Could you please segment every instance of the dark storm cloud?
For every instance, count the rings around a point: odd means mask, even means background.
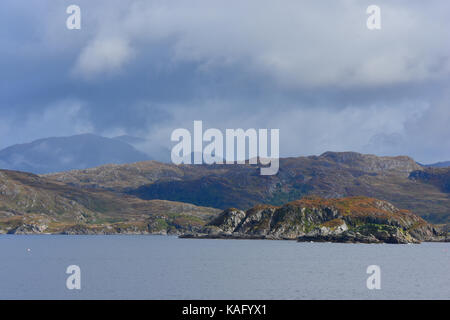
[[[66,8],[72,1],[30,1],[25,4],[7,0],[0,5],[1,42],[0,51],[1,84],[0,93],[0,146],[46,137],[91,132],[110,136],[124,133],[149,137],[170,146],[170,132],[177,127],[192,127],[192,120],[202,120],[207,127],[228,128],[247,127],[280,128],[281,155],[294,155],[320,153],[327,150],[351,150],[384,154],[408,154],[424,162],[450,159],[450,130],[445,122],[449,117],[447,92],[450,84],[450,23],[445,15],[450,5],[443,1],[377,1],[382,11],[382,30],[367,31],[365,10],[371,2],[363,1],[224,1],[77,1],[82,11],[82,30],[66,30]]]

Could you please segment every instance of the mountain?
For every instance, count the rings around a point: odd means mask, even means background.
[[[116,139],[112,139],[99,136],[92,134],[83,134],[67,137],[62,137],[41,139],[28,143],[11,146],[0,151],[0,168],[5,169],[29,172],[38,174],[88,168],[110,163],[119,164],[141,161],[150,159],[150,157],[144,153],[137,150],[127,143]]]
[[[246,210],[258,204],[280,205],[310,195],[315,195],[324,198],[337,198],[353,196],[365,196],[388,201],[400,208],[410,210],[418,214],[428,221],[435,223],[450,223],[450,193],[436,183],[414,178],[413,172],[426,172],[427,169],[417,164],[413,159],[404,156],[394,157],[380,157],[350,152],[327,152],[319,156],[284,158],[280,159],[280,170],[276,176],[260,176],[258,165],[176,165],[151,161],[120,165],[110,165],[49,175],[48,178],[86,188],[94,188],[112,190],[144,199],[162,199],[190,203],[202,206],[224,209],[234,207]]]
[[[134,197],[103,190],[91,190],[73,187],[62,183],[32,174],[16,171],[0,170],[0,233],[50,233],[103,234],[126,233],[181,233],[194,230],[202,226],[220,211],[212,208],[200,207],[190,204],[160,200],[142,200]]]
[[[421,170],[414,171],[410,173],[409,178],[414,181],[432,185],[436,187],[440,190],[445,193],[450,193],[450,167],[438,168],[429,167]]]
[[[423,165],[426,167],[432,167],[439,168],[450,167],[450,161],[446,161],[444,162],[438,162],[433,164]]]
[[[40,175],[0,169],[0,232],[105,233],[147,233],[162,232],[183,233],[189,231],[197,232],[220,212],[215,208],[226,209],[232,207],[247,210],[258,205],[273,207],[277,210],[285,204],[312,197],[321,197],[320,208],[330,201],[332,206],[343,207],[339,199],[351,197],[363,197],[393,204],[397,209],[390,210],[395,213],[404,213],[406,209],[418,214],[429,222],[443,224],[450,223],[450,168],[432,168],[422,167],[409,157],[380,157],[349,152],[342,153],[327,152],[319,156],[315,156],[280,159],[280,169],[278,174],[273,176],[260,176],[259,165],[176,165],[154,161],[146,161],[121,165],[111,164],[87,169]],[[351,203],[362,213],[364,206],[372,208],[377,205],[367,199]],[[346,240],[356,234],[342,234]],[[391,232],[398,232],[392,228],[384,231]],[[363,235],[362,230],[351,229]],[[417,241],[422,240],[410,233]],[[391,225],[385,221],[381,224]]]
[[[422,241],[449,241],[444,233],[417,216],[406,210],[400,210],[388,202],[366,197],[358,197],[335,199],[326,199],[314,197],[308,197],[278,207],[265,205],[260,205],[245,211],[234,209],[227,209],[198,232],[188,234],[181,236],[187,238],[266,239],[283,239],[303,241],[361,242],[368,243],[418,243]]]
[[[123,135],[119,136],[113,137],[113,139],[124,142],[135,147],[138,145],[143,144],[147,142],[147,140],[139,137],[136,137],[128,135]]]
[[[98,188],[89,188],[71,185],[42,176],[16,171],[0,170],[0,233],[21,234],[177,234],[183,237],[209,238],[295,239],[302,241],[362,242],[369,243],[417,243],[423,241],[448,241],[447,234],[444,228],[438,228],[406,210],[398,209],[388,202],[366,197],[357,197],[334,199],[326,199],[309,196],[280,206],[258,205],[246,211],[231,208],[224,211],[185,203],[162,200],[143,200],[133,196]]]

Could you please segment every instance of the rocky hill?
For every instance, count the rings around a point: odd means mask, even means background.
[[[148,233],[180,233],[200,228],[220,211],[212,208],[200,207],[190,204],[161,200],[143,200],[130,196],[102,190],[88,190],[71,186],[32,174],[14,171],[0,170],[0,233],[74,233],[81,234]]]
[[[260,176],[258,167],[249,165],[177,166],[151,161],[122,165],[108,165],[95,168],[40,176],[16,171],[0,170],[0,233],[55,233],[78,234],[153,233],[168,233],[181,234],[189,232],[198,234],[199,230],[213,230],[207,233],[227,237],[236,233],[243,237],[287,239],[298,238],[317,241],[406,242],[443,240],[436,228],[404,209],[410,207],[423,210],[422,215],[430,220],[446,221],[449,207],[448,168],[423,168],[407,157],[379,157],[354,153],[327,153],[319,156],[281,159],[280,172],[275,176]],[[228,209],[212,222],[221,211],[210,206],[198,206],[207,203],[221,208],[236,207],[246,210]],[[394,199],[394,205],[389,204],[385,199]],[[373,195],[381,195],[381,200],[375,200]]]
[[[404,156],[394,157],[380,157],[350,152],[327,152],[319,156],[287,158],[280,159],[280,170],[276,176],[260,176],[258,166],[248,165],[177,165],[149,161],[123,165],[110,165],[84,170],[79,170],[48,175],[47,178],[79,187],[109,190],[135,196],[145,200],[160,199],[190,203],[201,206],[225,209],[231,207],[248,209],[258,204],[278,205],[301,198],[307,195],[315,195],[324,198],[336,198],[352,196],[366,196],[389,201],[399,208],[411,210],[432,223],[450,223],[450,192],[440,185],[416,177],[414,173],[427,172],[425,168],[416,163],[413,159]]]
[[[335,199],[325,199],[314,197],[308,197],[279,207],[264,205],[260,205],[245,211],[234,209],[227,209],[197,233],[184,234],[185,238],[281,239],[304,241],[357,242],[370,243],[418,243],[422,241],[450,241],[443,232],[438,230],[418,216],[408,211],[398,209],[388,202],[366,197],[358,197]]]

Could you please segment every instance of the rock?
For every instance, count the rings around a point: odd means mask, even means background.
[[[448,236],[409,211],[398,209],[388,202],[366,197],[358,197],[334,199],[324,199],[313,197],[292,202],[279,207],[264,205],[257,206],[245,212],[237,209],[227,209],[215,219],[197,232],[182,235],[186,238],[253,239],[282,239],[304,241],[309,241],[377,243],[418,243],[422,241],[445,241]]]
[[[8,231],[9,234],[39,234],[44,232],[48,227],[46,224],[22,224],[16,228]]]
[[[211,226],[215,226],[219,228],[222,232],[233,232],[238,227],[242,220],[242,219],[246,217],[246,213],[240,210],[232,208],[226,210],[209,224]]]

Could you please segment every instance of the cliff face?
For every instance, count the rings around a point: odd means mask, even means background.
[[[349,198],[333,199],[308,198],[288,203],[280,207],[270,206],[257,206],[245,212],[237,209],[228,209],[203,228],[200,233],[184,235],[184,237],[211,238],[229,238],[286,239],[302,241],[360,242],[369,243],[418,243],[422,241],[445,241],[445,236],[421,218],[408,211],[398,209],[388,202],[366,197],[353,197]]]

